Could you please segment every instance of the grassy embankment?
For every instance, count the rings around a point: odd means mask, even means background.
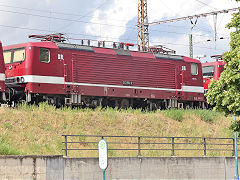
[[[221,113],[204,110],[171,110],[151,112],[143,112],[140,110],[118,110],[109,108],[105,109],[75,109],[67,108],[57,109],[53,106],[42,103],[39,107],[35,106],[21,105],[17,108],[0,108],[0,154],[44,155],[63,154],[62,148],[65,146],[61,143],[65,139],[60,135],[64,134],[99,135],[121,135],[144,136],[162,136],[166,137],[175,136],[206,137],[232,137],[233,134],[229,128],[233,118],[231,117],[226,117]],[[143,156],[169,156],[172,152],[158,151],[147,151],[142,153]],[[137,156],[137,152],[124,151],[124,152],[109,151],[109,156]],[[82,152],[76,151],[71,153],[72,156],[97,156],[97,152]],[[176,151],[176,155],[187,156],[198,156],[204,153],[190,152],[183,152],[179,155]],[[93,139],[82,137],[74,140],[79,141],[92,141]],[[85,145],[81,148],[97,148],[97,144],[93,145]],[[216,153],[207,153],[211,156],[222,154]],[[228,152],[229,157],[232,152]],[[100,139],[94,139],[96,142]],[[118,146],[124,148],[125,146]]]

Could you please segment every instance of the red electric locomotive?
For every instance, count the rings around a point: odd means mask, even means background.
[[[105,106],[126,108],[131,106],[135,108],[140,107],[153,109],[157,108],[180,107],[202,107],[204,103],[204,93],[201,63],[197,60],[188,57],[147,52],[130,51],[121,44],[118,48],[114,42],[113,48],[97,47],[90,46],[90,40],[87,45],[82,45],[63,43],[61,37],[51,36],[47,36],[43,42],[32,42],[4,47],[4,54],[6,54],[6,83],[10,91],[11,101],[19,101],[23,100],[29,102],[47,101],[51,104],[60,105],[72,105],[92,107],[101,106]]]
[[[0,103],[2,103],[6,101],[5,90],[5,68],[3,54],[2,44],[0,41]]]
[[[211,58],[215,58],[217,60],[214,62],[208,62],[202,63],[202,68],[204,84],[204,92],[207,92],[209,83],[210,83],[211,79],[213,79],[218,80],[223,70],[224,72],[224,64],[222,60],[222,56],[220,55],[213,55],[215,56],[211,56]]]

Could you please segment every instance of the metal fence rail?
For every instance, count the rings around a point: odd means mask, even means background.
[[[64,138],[64,146],[65,156],[68,156],[70,151],[98,151],[97,145],[99,140],[103,138],[107,140],[109,146],[108,151],[136,151],[135,156],[143,156],[142,153],[146,151],[165,151],[170,152],[170,156],[178,156],[177,152],[196,151],[200,152],[202,156],[215,156],[210,152],[230,152],[229,154],[234,157],[234,149],[235,147],[234,142],[234,138],[219,138],[197,137],[163,137],[141,136],[113,136],[91,135],[62,135]]]

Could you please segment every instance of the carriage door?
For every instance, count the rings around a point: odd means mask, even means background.
[[[58,60],[61,61],[62,65],[63,80],[64,80],[63,84],[63,88],[66,94],[67,93],[71,93],[71,84],[68,82],[71,82],[70,75],[70,73],[68,61],[66,58],[67,56],[60,53],[58,53]]]
[[[180,83],[181,81],[180,85],[181,83],[181,95],[183,98],[184,94],[183,89],[185,76],[186,70],[186,65],[182,65],[181,68],[181,78]]]
[[[64,85],[63,83],[64,89],[65,92],[66,88],[66,78],[67,74],[66,76],[66,70],[65,66],[66,66],[63,54],[62,55],[59,51],[58,53],[58,62],[59,60],[62,64],[63,69],[62,70],[63,74],[63,78],[64,82],[63,81]]]

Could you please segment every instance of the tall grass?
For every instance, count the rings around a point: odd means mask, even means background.
[[[220,117],[225,115],[222,113],[216,112],[209,110],[197,109],[193,109],[195,110],[189,110],[189,113],[197,116],[203,121],[211,123],[215,121],[213,120],[217,120]]]
[[[174,120],[176,120],[180,122],[183,120],[183,117],[185,113],[185,110],[177,109],[169,109],[164,111],[163,110],[164,115]]]
[[[7,140],[6,136],[0,136],[0,155],[18,155],[23,153],[15,147],[7,141]]]
[[[187,110],[179,109],[169,109],[164,111],[163,112],[165,116],[170,118],[174,120],[176,120],[180,122],[184,119],[184,116],[194,115],[201,119],[201,120],[205,122],[212,123],[213,121],[218,119],[220,117],[225,115],[223,113],[215,112],[210,110],[196,109],[185,109]]]
[[[0,139],[0,154],[26,154],[30,155],[37,154],[47,155],[52,154],[63,154],[62,148],[64,147],[62,134],[93,135],[105,135],[160,136],[168,137],[173,136],[186,136],[219,137],[228,137],[232,134],[228,128],[231,122],[229,118],[225,117],[220,113],[198,109],[188,110],[170,109],[162,111],[145,111],[141,109],[134,109],[130,108],[125,110],[110,108],[103,108],[99,107],[95,109],[84,108],[84,109],[68,107],[57,108],[46,103],[41,103],[38,105],[28,105],[23,103],[18,105],[17,108],[0,108],[0,130],[1,134]],[[97,152],[79,152],[75,151],[72,156],[97,156]],[[135,152],[113,152],[109,153],[113,156],[134,156]],[[146,152],[142,155],[151,156],[168,156],[170,153],[159,153],[153,151],[151,152]],[[84,142],[90,141],[88,138],[80,138],[79,141]],[[85,144],[81,148],[96,147]],[[190,152],[190,155],[195,153]]]

